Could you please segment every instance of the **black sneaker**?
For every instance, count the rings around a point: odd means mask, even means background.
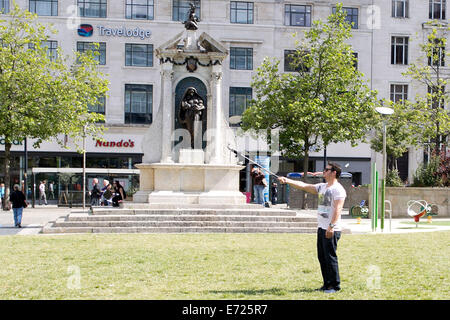
[[[20,222],[17,226],[18,228],[22,228]]]
[[[328,288],[324,285],[322,287],[314,290],[315,291],[324,291]]]

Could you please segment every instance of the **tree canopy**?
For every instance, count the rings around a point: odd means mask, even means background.
[[[91,51],[84,54],[75,53],[70,56],[65,56],[59,48],[54,55],[48,53],[48,35],[57,32],[50,26],[41,24],[36,21],[37,16],[15,5],[8,15],[0,15],[0,134],[5,140],[5,177],[6,187],[9,188],[9,169],[11,144],[15,140],[21,141],[26,138],[35,139],[34,147],[38,147],[42,141],[53,139],[63,144],[57,137],[62,134],[74,138],[75,142],[80,140],[85,129],[88,134],[96,136],[105,129],[98,122],[104,119],[103,115],[89,112],[89,106],[98,103],[98,99],[106,94],[108,82],[102,73],[98,71],[95,56],[96,52]]]
[[[351,37],[351,25],[345,21],[345,13],[339,3],[335,14],[330,15],[326,22],[314,21],[311,28],[304,33],[303,41],[296,41],[296,51],[291,55],[293,72],[283,72],[279,70],[280,60],[266,58],[258,68],[252,83],[256,96],[251,105],[243,114],[242,121],[243,130],[279,129],[279,144],[284,156],[291,157],[304,157],[304,172],[308,170],[309,151],[318,150],[331,143],[347,141],[355,144],[365,138],[374,118],[374,105],[376,101],[376,92],[370,90],[363,78],[363,74],[356,69],[354,51],[346,41]]]

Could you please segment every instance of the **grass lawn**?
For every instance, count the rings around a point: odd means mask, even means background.
[[[444,221],[434,220],[430,223],[429,223],[426,221],[419,221],[418,225],[431,226],[435,225],[438,226],[450,226],[450,221]],[[400,222],[403,224],[411,224],[416,225],[416,222],[412,221],[410,222]]]
[[[408,234],[343,235],[338,246],[342,291],[329,295],[314,290],[322,285],[315,244],[317,235],[311,234],[120,234],[49,236],[0,236],[0,299],[450,299],[450,231]]]

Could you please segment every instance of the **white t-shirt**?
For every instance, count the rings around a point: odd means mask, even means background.
[[[326,230],[331,222],[333,214],[335,208],[334,201],[337,200],[346,198],[346,192],[342,185],[338,182],[336,182],[330,186],[326,183],[315,184],[315,187],[318,193],[318,227]],[[341,231],[341,218],[340,215],[334,228],[335,231]]]
[[[45,184],[40,184],[39,187],[40,192],[45,192]]]

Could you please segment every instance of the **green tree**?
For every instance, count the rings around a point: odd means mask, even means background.
[[[346,42],[351,36],[351,25],[345,21],[345,14],[340,3],[335,14],[330,15],[326,22],[314,21],[312,27],[305,33],[303,42],[296,41],[296,50],[292,57],[292,68],[295,72],[279,72],[279,60],[266,58],[254,76],[252,84],[256,96],[251,105],[242,115],[242,130],[279,129],[279,138],[280,148],[284,155],[290,157],[303,157],[304,161],[303,171],[308,172],[309,153],[313,150],[318,150],[331,143],[349,141],[354,145],[366,136],[374,118],[374,105],[376,101],[376,93],[368,88],[362,74],[355,67],[355,58],[352,48]]]
[[[81,55],[77,53],[71,57],[65,57],[60,49],[55,56],[50,56],[45,42],[48,38],[48,33],[56,33],[52,27],[40,24],[36,20],[36,15],[22,10],[15,4],[8,16],[2,15],[0,22],[0,134],[5,140],[5,174],[6,198],[8,199],[10,183],[10,166],[11,156],[10,151],[13,140],[20,141],[27,137],[35,140],[34,146],[38,147],[42,141],[54,139],[62,145],[63,141],[59,140],[58,136],[62,134],[74,138],[75,143],[79,146],[84,128],[89,135],[96,136],[105,129],[96,122],[104,119],[102,115],[88,112],[88,107],[97,103],[99,97],[106,94],[108,82],[98,70],[93,51]]]
[[[422,86],[426,90],[426,94],[416,96],[415,101],[412,105],[421,115],[416,122],[410,124],[415,128],[420,142],[424,145],[429,145],[437,155],[441,149],[441,145],[445,145],[447,137],[450,131],[450,115],[447,107],[450,97],[450,93],[447,86],[448,78],[448,73],[444,72],[445,58],[448,54],[445,49],[448,36],[448,27],[435,20],[424,25],[424,31],[426,35],[424,43],[420,45],[421,50],[421,54],[417,61],[410,64],[409,68],[403,75],[410,77]]]

